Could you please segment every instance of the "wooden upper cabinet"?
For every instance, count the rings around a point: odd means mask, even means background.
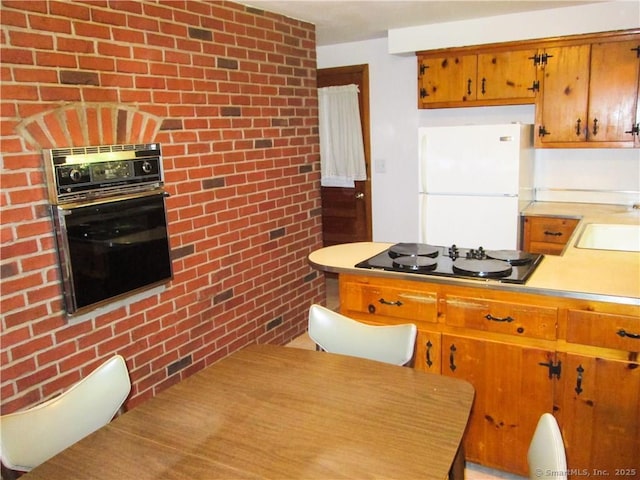
[[[420,60],[419,69],[419,97],[423,106],[434,104],[450,102],[468,102],[476,99],[476,81],[477,55],[452,55],[440,57],[425,57]]]
[[[542,65],[542,91],[537,104],[536,146],[559,147],[633,147],[638,138],[638,115],[637,108],[640,71],[640,58],[638,52],[640,45],[640,35],[630,40],[601,42],[544,49],[540,54],[545,56]]]
[[[633,140],[633,135],[629,133],[639,120],[636,113],[638,99],[637,94],[640,72],[640,37],[633,41],[629,41],[593,44],[591,48],[591,71],[589,97],[589,111],[588,140],[593,142],[620,141],[628,142]]]
[[[603,148],[640,147],[640,29],[615,32],[609,32],[444,49],[417,52],[418,64],[418,108],[438,108],[532,104],[536,104],[536,147],[565,148]]]
[[[534,102],[536,95],[535,87],[536,69],[533,59],[537,49],[497,51],[482,53],[435,55],[419,55],[419,103],[421,108],[433,108],[530,103]]]
[[[510,51],[478,54],[478,62],[477,81],[478,87],[477,100],[483,100],[532,99],[536,98],[537,69],[533,59],[537,53],[536,49]]]
[[[541,145],[554,142],[580,142],[585,140],[585,130],[587,122],[587,109],[589,78],[589,65],[590,45],[579,45],[567,47],[548,48],[540,52],[543,72],[542,77],[542,93],[538,106],[537,139]]]

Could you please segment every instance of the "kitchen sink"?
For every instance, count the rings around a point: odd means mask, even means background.
[[[590,223],[585,226],[576,244],[576,248],[604,250],[625,251],[640,252],[640,225],[620,224],[602,224]]]

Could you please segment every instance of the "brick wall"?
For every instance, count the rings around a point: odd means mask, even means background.
[[[125,356],[134,386],[128,406],[133,407],[159,391],[251,342],[284,343],[304,331],[309,304],[324,301],[323,277],[307,265],[306,255],[321,245],[314,26],[229,2],[197,1],[107,1],[75,2],[3,0],[1,6],[1,239],[1,332],[0,363],[2,414],[42,401],[72,384],[113,353]],[[175,278],[164,291],[74,324],[64,314],[41,153],[41,148],[157,140],[163,145],[170,237]]]

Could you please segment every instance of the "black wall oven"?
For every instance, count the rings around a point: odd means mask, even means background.
[[[70,315],[80,314],[124,296],[163,284],[172,278],[172,272],[165,203],[166,193],[162,187],[161,153],[159,144],[123,145],[49,150],[44,153],[48,164],[47,172],[66,311]]]

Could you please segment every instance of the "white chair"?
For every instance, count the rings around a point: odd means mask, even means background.
[[[404,365],[411,360],[413,355],[417,330],[415,325],[411,324],[384,326],[371,326],[354,320],[319,305],[314,304],[310,307],[308,331],[310,337],[319,347],[328,352],[370,359],[396,365]]]
[[[132,388],[126,365],[122,356],[116,355],[104,363],[86,377],[58,396],[24,411],[8,414],[0,417],[0,456],[3,466],[15,471],[29,471],[86,436],[110,422],[122,406]]]
[[[555,418],[551,413],[544,413],[540,418],[530,444],[528,454],[529,476],[531,480],[567,480],[567,468],[565,450],[560,430]]]

